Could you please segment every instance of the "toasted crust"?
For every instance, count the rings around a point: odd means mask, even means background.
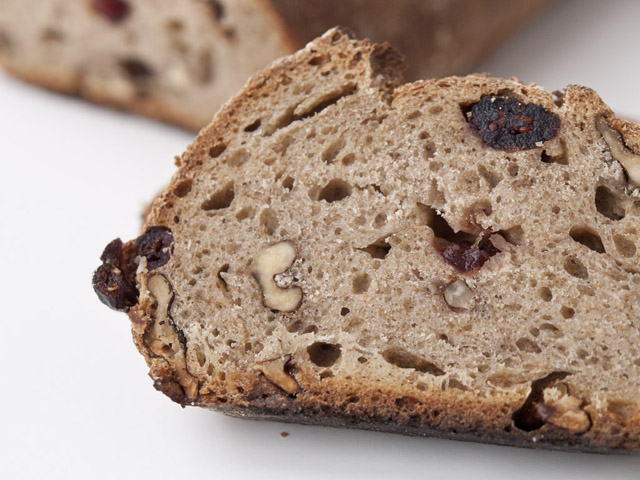
[[[321,285],[301,284],[306,296],[299,311],[283,313],[263,313],[278,319],[270,334],[258,334],[262,349],[257,353],[250,351],[256,343],[249,342],[244,354],[239,353],[231,334],[226,342],[220,341],[205,355],[202,351],[202,337],[206,334],[193,329],[197,321],[189,321],[179,316],[190,314],[184,309],[185,301],[173,307],[168,328],[158,330],[157,319],[165,313],[157,313],[159,303],[148,285],[149,277],[159,273],[174,283],[181,276],[182,262],[191,268],[191,240],[198,239],[182,237],[174,232],[176,242],[173,257],[168,264],[153,271],[148,271],[143,261],[138,268],[137,279],[140,296],[137,304],[129,311],[135,343],[146,359],[156,387],[179,404],[206,407],[236,416],[387,431],[416,435],[424,435],[518,446],[537,447],[595,452],[637,453],[640,449],[640,411],[632,399],[635,386],[627,386],[617,379],[620,373],[617,365],[608,365],[611,381],[607,387],[618,392],[619,400],[606,398],[602,392],[593,390],[587,383],[592,368],[595,373],[597,362],[592,362],[582,369],[572,355],[565,361],[561,355],[548,352],[560,345],[574,348],[581,344],[579,338],[571,337],[571,343],[550,340],[548,350],[542,350],[535,341],[542,342],[542,334],[538,331],[531,334],[540,336],[518,338],[518,347],[504,343],[499,348],[507,352],[512,351],[527,366],[510,369],[507,378],[498,374],[486,377],[485,383],[471,381],[471,387],[446,370],[454,368],[444,364],[430,366],[424,359],[419,362],[401,351],[395,354],[401,359],[387,361],[396,366],[385,367],[380,355],[370,355],[367,363],[375,361],[378,369],[390,372],[391,377],[360,377],[357,370],[340,370],[340,375],[334,374],[328,366],[342,355],[350,354],[347,348],[367,352],[367,348],[350,342],[348,334],[308,333],[319,342],[326,342],[335,337],[334,343],[340,342],[343,348],[327,343],[320,343],[334,349],[330,360],[320,358],[315,363],[307,346],[311,340],[297,334],[296,320],[302,325],[313,312],[305,308],[321,308],[308,293]],[[145,221],[144,230],[154,226],[173,226],[174,230],[182,227],[182,223],[176,223],[176,218],[183,214],[177,205],[185,205],[186,185],[192,196],[198,180],[205,178],[205,165],[213,165],[220,176],[213,181],[215,188],[223,188],[226,181],[223,173],[235,171],[233,162],[233,152],[223,153],[235,139],[241,140],[247,125],[254,129],[256,116],[261,119],[260,138],[269,138],[279,133],[270,129],[272,124],[283,125],[283,118],[310,125],[321,118],[331,118],[343,109],[355,108],[359,101],[357,95],[363,95],[366,104],[379,102],[380,109],[391,108],[401,119],[415,118],[416,99],[435,98],[435,92],[456,92],[444,93],[446,100],[451,95],[462,108],[484,96],[493,94],[512,95],[529,103],[534,103],[560,115],[563,123],[559,139],[554,139],[526,152],[504,153],[492,153],[466,126],[454,128],[454,124],[442,124],[442,130],[447,132],[447,142],[438,145],[439,149],[450,148],[457,144],[469,143],[489,158],[518,157],[521,169],[544,153],[548,156],[554,155],[556,145],[562,145],[571,152],[578,151],[578,145],[585,145],[581,159],[591,155],[589,148],[604,158],[598,183],[627,196],[620,203],[627,213],[627,220],[622,224],[631,227],[638,214],[637,192],[630,186],[624,186],[624,175],[618,164],[607,154],[608,150],[594,126],[580,126],[584,119],[605,118],[608,123],[623,133],[625,144],[630,148],[635,148],[639,141],[638,126],[618,120],[592,89],[576,86],[568,86],[563,106],[557,106],[552,96],[536,86],[522,84],[515,79],[507,80],[496,79],[488,75],[474,75],[467,77],[454,77],[403,85],[401,73],[403,66],[402,57],[390,47],[353,40],[348,33],[338,29],[333,29],[297,53],[276,62],[268,69],[255,75],[240,93],[227,103],[181,158],[179,169],[168,188],[156,200]],[[238,267],[230,277],[221,276],[223,269],[213,273],[211,282],[199,277],[207,286],[207,293],[188,293],[190,286],[182,281],[174,286],[177,296],[201,295],[201,300],[192,303],[194,309],[206,304],[212,316],[206,320],[220,328],[235,328],[247,330],[243,325],[247,318],[257,323],[265,308],[251,274],[250,261],[237,259]],[[405,255],[397,262],[411,262],[411,255],[402,253],[404,241],[424,245],[429,255],[420,254],[422,259],[435,262],[434,276],[444,278],[434,292],[427,285],[418,291],[423,296],[437,299],[441,298],[441,291],[451,279],[462,278],[480,291],[481,278],[498,274],[510,279],[512,270],[517,274],[526,257],[533,255],[534,243],[528,244],[508,233],[503,234],[513,248],[512,252],[501,251],[478,272],[465,276],[455,272],[441,262],[428,245],[432,244],[437,226],[425,227],[417,225],[385,238],[389,249],[396,255]],[[283,89],[299,83],[305,85],[306,74],[317,71],[309,68],[326,54],[330,54],[332,71],[335,77],[326,74],[324,83],[316,83],[314,95],[324,100],[330,94],[335,96],[336,86],[347,80],[357,82],[347,89],[338,90],[343,96],[325,113],[308,116],[304,113],[296,113],[299,106],[318,110],[302,90],[298,99],[285,97],[297,107],[291,108],[274,100],[269,109],[260,110],[260,105]],[[624,318],[636,309],[637,280],[632,280],[618,297],[609,294],[595,276],[585,283],[583,272],[577,263],[568,265],[569,276],[563,273],[564,289],[580,291],[585,311],[598,308],[592,299],[595,294],[606,297],[606,302],[620,302],[621,307],[611,307],[602,314]],[[422,321],[427,325],[439,316],[450,318],[452,323],[470,314],[474,322],[489,327],[494,321],[487,312],[498,315],[506,306],[507,290],[501,290],[504,300],[496,302],[494,311],[486,304],[478,305],[476,310],[466,313],[458,308],[449,308],[440,300],[432,306],[432,317]],[[300,389],[292,394],[277,385],[277,381],[264,375],[261,370],[249,367],[252,362],[280,358],[285,354],[292,358],[284,373],[294,378]],[[572,400],[563,404],[572,406],[584,426],[573,430],[567,419],[553,423],[550,419],[559,411],[553,404],[542,404],[543,389],[548,387]],[[452,230],[461,230],[468,234],[493,228],[497,230],[504,227],[482,224],[476,212],[460,211],[467,214],[448,217]],[[595,271],[603,258],[597,251],[598,245],[587,248],[583,242],[589,242],[576,234],[575,244],[567,243],[565,257],[579,250],[585,264]],[[611,252],[620,264],[608,286],[619,285],[620,280],[635,278],[638,273],[633,264],[635,257],[623,249],[621,255]],[[536,406],[540,424],[531,427],[519,425],[516,413],[529,404]],[[221,319],[238,305],[231,292],[232,287],[242,292],[243,308],[249,309],[243,318],[217,322],[216,317]],[[624,373],[630,385],[635,385],[637,380],[630,352],[624,351],[616,359],[601,361],[616,362],[631,369]],[[301,235],[294,243],[300,257],[310,259],[321,254],[305,245],[311,237]],[[538,308],[546,308],[549,298],[538,299],[538,294],[533,294],[541,285],[539,280],[536,288],[530,282],[523,294],[531,299],[526,302],[539,303]],[[615,230],[618,221],[602,217],[611,212],[598,213],[593,206],[599,228]],[[531,193],[535,184],[522,173],[522,178],[513,182],[512,187],[515,196],[520,187]],[[544,171],[544,182],[553,182],[556,174],[560,176],[563,168],[576,168],[557,164]],[[569,324],[581,305],[573,304],[572,309],[563,304],[562,315]],[[616,331],[626,327],[627,319],[617,324],[611,320],[600,322],[597,328],[611,328]],[[224,352],[220,363],[226,361],[223,368],[209,362],[209,356],[217,355],[219,351]],[[504,216],[516,213],[529,206],[523,203],[516,209],[502,209],[498,211]],[[508,338],[517,338],[510,329],[517,329],[517,325],[495,332]],[[471,201],[463,195],[448,198],[449,210],[452,202],[459,201],[466,205]],[[609,251],[614,247],[609,233],[602,233],[602,240]],[[258,245],[272,244],[276,236],[272,233],[259,240]],[[226,209],[229,205],[229,201],[216,200],[214,208]],[[555,333],[559,328],[548,322],[539,327]],[[441,189],[451,187],[457,179],[443,181]],[[445,352],[439,344],[430,343],[429,349]],[[609,350],[615,348],[612,342],[605,339],[602,344]],[[374,231],[365,235],[373,241],[381,234]],[[487,368],[495,368],[497,373],[505,369],[496,362]],[[451,357],[454,362],[465,354],[463,349]],[[377,188],[383,193],[391,188],[382,182]],[[372,195],[377,194],[374,188],[358,187]],[[633,330],[624,330],[629,341],[633,342]],[[449,173],[440,166],[439,174],[444,180]],[[437,207],[441,200],[436,194],[431,201]],[[510,225],[507,220],[494,220],[500,225]],[[256,162],[270,159],[261,153]],[[479,351],[476,357],[481,358],[491,354]],[[578,351],[576,360],[589,354]],[[236,251],[246,246],[236,243],[233,247]],[[445,335],[441,341],[446,344],[452,341]],[[287,224],[290,233],[295,229],[295,224]],[[557,242],[565,241],[557,234],[553,239]],[[243,236],[243,242],[250,243],[253,239]],[[221,243],[224,232],[217,230]],[[431,114],[437,115],[440,110],[433,108]],[[197,206],[200,200],[188,200]],[[563,296],[562,290],[556,290],[556,295]],[[240,196],[238,182],[235,194]],[[552,294],[541,292],[541,298]],[[460,367],[456,372],[470,371]],[[269,335],[274,339],[267,346]],[[245,195],[258,195],[251,192],[244,192]],[[538,361],[533,355],[543,355]],[[513,315],[517,316],[518,309],[513,309]],[[388,169],[392,164],[382,162]],[[319,321],[316,329],[324,327]],[[234,354],[234,362],[227,361]],[[492,175],[487,174],[489,184]],[[210,260],[212,266],[218,260]],[[378,336],[386,334],[382,329]],[[533,205],[533,198],[527,201]],[[333,305],[328,295],[327,301]]]

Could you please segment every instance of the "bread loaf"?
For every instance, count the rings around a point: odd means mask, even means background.
[[[80,95],[93,101],[115,106],[198,130],[207,124],[222,103],[239,90],[250,76],[277,58],[293,52],[335,24],[351,25],[359,33],[375,39],[392,41],[405,48],[416,77],[439,76],[467,71],[549,0],[395,0],[326,0],[315,2],[291,0],[98,0],[4,0],[0,12],[0,63],[17,76],[59,91]]]
[[[603,452],[640,451],[640,267],[639,126],[617,118],[592,89],[573,85],[554,97],[538,86],[481,74],[402,84],[403,59],[392,47],[355,40],[335,28],[293,55],[282,59],[258,74],[219,112],[180,159],[179,168],[167,189],[155,200],[139,238],[125,244],[116,239],[105,249],[93,286],[106,304],[129,312],[136,344],[147,361],[156,387],[180,404],[201,406],[244,417],[362,428],[515,445]]]

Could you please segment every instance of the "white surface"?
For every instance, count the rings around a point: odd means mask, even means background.
[[[136,235],[143,206],[165,183],[174,170],[172,159],[192,140],[188,133],[42,91],[0,75],[0,163],[2,172],[0,194],[0,358],[2,369],[0,392],[0,465],[5,479],[210,478],[351,478],[596,479],[640,479],[640,457],[601,456],[529,450],[356,431],[244,421],[193,408],[181,409],[152,388],[144,361],[132,345],[127,318],[100,305],[91,289],[90,277],[103,247],[116,235],[128,240]],[[565,1],[550,11],[486,63],[483,69],[504,76],[514,75],[554,90],[572,82],[593,86],[615,110],[640,119],[640,103],[637,22],[640,17],[640,2],[620,1]],[[291,434],[281,439],[281,430]]]

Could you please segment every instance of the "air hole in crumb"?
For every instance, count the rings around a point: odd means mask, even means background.
[[[348,166],[354,163],[356,159],[356,157],[354,153],[349,153],[343,157],[341,161],[344,166]]]
[[[267,208],[261,213],[260,218],[260,223],[263,228],[265,233],[269,235],[273,235],[276,231],[279,225],[278,219],[274,210],[270,208]]]
[[[386,224],[387,216],[385,213],[378,213],[374,219],[373,224],[376,228],[380,228]]]
[[[293,333],[299,332],[303,326],[303,322],[300,320],[296,320],[298,321],[293,322],[286,327],[288,332]]]
[[[303,331],[302,332],[303,334],[316,333],[318,332],[318,327],[315,325],[310,325],[306,327],[305,327]]]
[[[233,182],[228,182],[223,188],[212,195],[209,199],[205,201],[201,204],[201,208],[206,211],[223,209],[228,208],[231,204],[235,196],[234,187]]]
[[[341,344],[334,344],[323,342],[315,342],[307,347],[307,352],[310,358],[311,362],[320,367],[329,367],[335,364],[341,355]]]
[[[523,228],[518,225],[499,232],[507,241],[515,245],[521,245],[524,243],[525,235]]]
[[[184,25],[181,20],[177,19],[172,19],[168,21],[167,21],[165,25],[166,30],[171,33],[175,34],[180,32],[184,29]]]
[[[469,388],[460,381],[454,378],[450,378],[448,381],[447,386],[449,388],[454,388],[463,391],[467,391],[468,389]]]
[[[431,161],[428,165],[429,169],[433,171],[439,171],[443,166],[442,162],[436,161]]]
[[[372,258],[383,259],[387,256],[392,246],[386,241],[386,237],[382,237],[366,247],[358,249],[369,254]]]
[[[194,348],[196,359],[200,367],[204,367],[205,363],[206,363],[206,359],[201,347],[197,344]]]
[[[253,132],[259,128],[261,124],[261,119],[258,119],[253,122],[245,127],[244,130],[246,132]]]
[[[563,266],[566,272],[575,277],[584,280],[588,279],[589,275],[587,268],[581,261],[574,257],[572,256],[565,259]]]
[[[494,189],[498,185],[502,179],[502,176],[488,169],[482,165],[478,165],[478,171],[479,175],[485,179],[490,189]]]
[[[598,253],[605,253],[605,249],[599,235],[590,229],[583,227],[573,227],[570,231],[570,235],[573,240],[585,246],[589,249]]]
[[[556,333],[560,331],[561,330],[551,323],[547,322],[543,322],[545,323],[540,324],[540,329],[547,332]]]
[[[209,154],[211,158],[216,158],[220,156],[226,149],[226,145],[221,143],[216,145],[209,149]]]
[[[431,207],[418,202],[417,205],[421,215],[423,222],[433,230],[435,236],[448,242],[475,242],[475,236],[464,232],[455,232],[444,218],[444,217]]]
[[[562,165],[568,165],[568,161],[564,154],[561,154],[553,156],[547,154],[546,150],[543,150],[541,154],[541,161],[544,163],[550,164],[552,163]]]
[[[131,79],[137,82],[145,81],[149,79],[153,76],[153,72],[151,68],[148,64],[139,59],[133,58],[128,58],[120,61],[120,66],[124,73]]]
[[[53,28],[47,28],[43,30],[40,38],[42,42],[49,43],[60,43],[64,42],[65,38],[64,32],[60,30]]]
[[[524,352],[533,353],[539,353],[542,351],[538,344],[526,337],[522,337],[516,341],[516,345],[518,349]]]
[[[241,221],[247,218],[252,218],[254,213],[254,209],[251,207],[243,207],[236,215],[236,219],[240,221]]]
[[[435,155],[437,151],[436,144],[432,141],[427,141],[424,146],[423,153],[425,159],[432,159]],[[430,166],[432,170],[438,170],[438,168],[434,168]],[[441,163],[439,162],[434,162],[437,163]]]
[[[189,179],[183,179],[174,187],[173,194],[180,198],[184,197],[191,191],[193,182]]]
[[[320,191],[318,197],[319,202],[323,200],[329,203],[332,203],[336,201],[340,201],[351,195],[353,189],[351,185],[345,181],[340,179],[333,179],[324,187]]]
[[[322,154],[322,160],[327,164],[332,164],[335,160],[335,159],[344,147],[346,142],[342,137],[331,144]]]
[[[334,377],[334,375],[332,371],[330,370],[326,370],[322,372],[321,372],[319,376],[320,379],[322,380],[327,378]]]
[[[217,273],[217,277],[220,281],[224,289],[224,290],[228,290],[228,286],[226,281],[225,280],[222,275],[222,273],[226,273],[228,272],[230,267],[229,264],[224,264],[223,266],[219,268]]]
[[[422,153],[424,158],[428,160],[432,159],[435,155],[437,151],[436,145],[431,139],[429,132],[423,131],[419,134],[419,139],[424,141],[424,145]]]
[[[293,188],[295,180],[293,177],[289,176],[288,176],[283,179],[282,184],[283,188],[285,188],[287,190],[291,191]]]
[[[547,287],[540,287],[542,288],[538,289],[538,294],[541,299],[547,302],[549,302],[553,299],[553,295],[551,290]]]
[[[340,313],[341,316],[345,316],[350,313],[350,309],[346,307],[342,307]]]
[[[365,357],[363,356],[359,356],[361,357],[358,357],[358,362],[362,364],[369,362],[367,361],[369,360]]]
[[[369,275],[365,273],[357,275],[352,282],[352,292],[355,294],[362,294],[368,291],[371,281]]]
[[[427,373],[436,376],[444,375],[445,372],[434,364],[400,347],[393,347],[380,352],[385,361],[400,368],[407,369],[413,369],[422,373]]]
[[[396,398],[394,402],[396,406],[397,407],[401,409],[413,410],[415,407],[419,402],[418,400],[412,397],[408,396],[402,396],[404,397]]]
[[[569,319],[572,318],[575,314],[575,310],[572,308],[566,306],[562,306],[561,309],[561,314],[565,319]]]
[[[251,157],[248,151],[244,149],[239,149],[230,155],[227,160],[228,165],[235,167],[239,167],[243,165]]]
[[[601,186],[597,188],[595,196],[595,204],[598,212],[608,218],[614,221],[618,221],[625,217],[626,212],[624,208],[620,203],[620,201],[614,193],[605,186]]]
[[[636,252],[636,247],[634,243],[630,240],[624,237],[616,234],[613,238],[616,248],[621,255],[628,258],[635,256]]]
[[[312,66],[322,66],[329,62],[331,58],[329,54],[324,54],[326,55],[319,55],[314,57],[309,60],[308,64]]]

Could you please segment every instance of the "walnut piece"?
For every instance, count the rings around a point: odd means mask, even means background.
[[[605,141],[609,146],[612,157],[620,163],[626,171],[630,181],[635,186],[640,187],[640,156],[631,152],[624,144],[621,134],[613,128],[607,124],[603,117],[599,117],[596,121],[596,126],[598,130],[602,135]]]
[[[445,286],[443,292],[444,300],[451,308],[467,308],[474,296],[473,292],[463,280],[459,279]]]
[[[269,381],[289,394],[292,395],[298,391],[299,387],[295,379],[287,372],[285,368],[287,364],[291,359],[291,355],[285,355],[285,356],[261,362],[256,365],[254,369],[261,371]]]
[[[157,304],[157,316],[165,316],[167,312],[174,295],[173,290],[167,279],[162,274],[156,274],[149,277],[147,284],[149,290],[156,300]],[[158,317],[156,321],[160,320]]]
[[[590,429],[591,423],[590,417],[582,408],[583,403],[580,399],[569,394],[566,385],[561,383],[555,386],[548,388],[543,391],[543,402],[538,408],[545,421],[556,426],[577,434],[583,433]]]
[[[179,335],[174,328],[173,320],[169,312],[174,296],[173,288],[165,276],[161,274],[154,274],[147,279],[147,286],[157,303],[154,321],[145,338],[150,350],[155,354],[168,360],[173,364],[178,383],[183,387],[188,397],[193,398],[198,394],[198,383],[195,379],[187,370],[182,346]]]
[[[291,242],[282,241],[263,250],[255,256],[252,267],[252,273],[262,289],[264,305],[273,310],[288,312],[296,310],[301,305],[303,294],[301,288],[291,286],[293,280],[287,271],[292,266],[296,256],[295,248]]]

